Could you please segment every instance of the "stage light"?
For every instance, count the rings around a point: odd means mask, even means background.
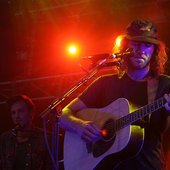
[[[115,40],[113,48],[113,53],[119,53],[121,49],[123,46],[123,40],[122,42],[123,38],[120,34],[120,36],[118,36]]]
[[[121,46],[122,38],[121,36],[118,36],[115,41],[115,45],[116,47],[120,47]]]
[[[76,54],[77,50],[76,46],[72,46],[74,45],[70,46],[68,50],[69,50],[70,54]]]
[[[101,132],[102,136],[105,137],[109,134],[108,133],[106,129],[102,129]]]
[[[77,58],[79,55],[80,51],[80,47],[76,44],[68,44],[66,47],[66,55],[71,58]]]

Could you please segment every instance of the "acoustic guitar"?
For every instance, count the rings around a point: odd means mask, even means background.
[[[92,143],[86,143],[82,140],[80,136],[75,133],[69,132],[71,131],[66,131],[65,135],[64,144],[64,164],[65,170],[92,170],[102,161],[108,157],[112,156],[113,161],[113,165],[116,167],[118,165],[123,161],[136,155],[139,153],[142,147],[144,138],[144,129],[140,126],[132,125],[132,123],[159,109],[163,107],[165,103],[165,99],[163,97],[156,100],[151,103],[140,108],[130,113],[130,106],[128,100],[124,98],[120,98],[113,102],[107,106],[102,108],[90,108],[82,110],[78,113],[78,117],[85,120],[89,120],[94,121],[96,125],[100,127],[103,135],[97,139]]]

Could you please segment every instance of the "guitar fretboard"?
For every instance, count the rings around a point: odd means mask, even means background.
[[[127,126],[132,124],[134,122],[144,117],[149,114],[150,114],[163,107],[165,103],[165,99],[162,97],[158,99],[149,104],[144,106],[137,110],[125,116],[120,118],[121,119],[116,120],[115,125],[115,130],[117,131]]]

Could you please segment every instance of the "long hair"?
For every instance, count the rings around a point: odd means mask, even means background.
[[[156,77],[154,76],[159,76],[161,74],[165,73],[165,67],[168,57],[167,58],[166,48],[165,44],[162,42],[161,41],[159,45],[156,45],[155,50],[151,59],[150,64],[150,75]]]

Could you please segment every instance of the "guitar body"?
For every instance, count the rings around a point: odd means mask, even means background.
[[[105,129],[105,125],[109,123],[113,126],[111,134],[113,136],[108,139],[100,140],[94,143],[90,147],[76,134],[68,131],[67,130],[65,134],[64,145],[64,164],[65,170],[91,170],[96,169],[105,165],[105,160],[109,159],[113,159],[113,167],[115,167],[124,160],[125,160],[137,154],[140,150],[142,146],[144,137],[144,129],[138,126],[134,126],[130,125],[120,129],[116,133],[114,130],[114,121],[129,114],[129,104],[127,100],[123,98],[120,98],[103,108],[97,109],[91,108],[93,109],[84,109],[78,113],[78,117],[85,120],[90,120],[94,122],[98,126],[102,129]]]

